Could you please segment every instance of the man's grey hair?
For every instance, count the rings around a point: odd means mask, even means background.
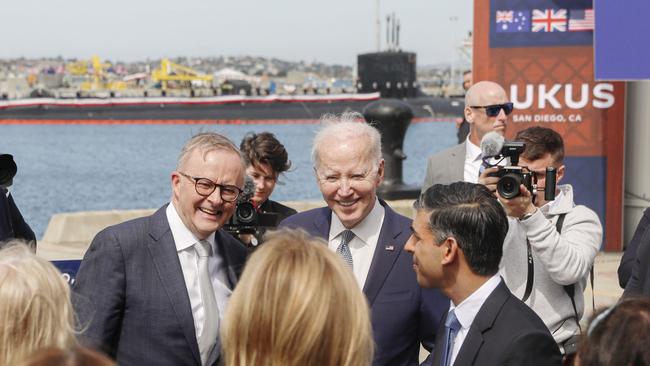
[[[363,138],[366,142],[362,144],[365,148],[364,154],[373,165],[373,169],[377,168],[382,158],[381,136],[378,130],[370,124],[366,123],[363,116],[357,112],[346,112],[340,115],[328,114],[321,116],[321,128],[317,133],[313,141],[311,156],[314,167],[318,170],[321,162],[320,157],[321,150],[329,148],[324,143],[332,138],[339,140],[345,140],[357,138]]]
[[[233,152],[239,156],[242,166],[242,171],[245,172],[246,166],[245,160],[240,151],[229,139],[224,136],[214,132],[201,132],[191,137],[183,147],[178,157],[176,170],[180,170],[183,168],[189,157],[195,150],[200,150],[203,158],[209,153],[213,151],[220,151]]]

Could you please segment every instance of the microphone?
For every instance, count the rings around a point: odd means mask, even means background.
[[[500,155],[504,145],[505,141],[504,137],[500,134],[494,131],[491,131],[484,135],[483,139],[481,141],[480,146],[483,158],[491,157],[495,157]]]
[[[256,188],[255,184],[253,180],[250,176],[246,175],[243,189],[242,198],[244,198],[247,202],[254,195]]]

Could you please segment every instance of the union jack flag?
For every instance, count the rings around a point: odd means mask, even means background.
[[[496,11],[496,23],[509,23],[513,22],[513,15],[514,11]]]
[[[532,13],[532,32],[567,32],[567,9],[548,9],[542,10],[534,9]]]

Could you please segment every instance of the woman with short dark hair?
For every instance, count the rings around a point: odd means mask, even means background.
[[[276,224],[298,211],[270,199],[272,193],[278,180],[279,175],[289,170],[291,163],[288,159],[288,154],[283,144],[270,132],[251,133],[244,136],[240,146],[241,151],[247,164],[246,174],[251,178],[255,185],[255,189],[250,201],[255,207],[258,213],[265,214],[273,214]],[[254,246],[261,242],[264,233],[268,227],[259,229],[257,234],[253,236],[241,234],[239,239],[248,244]]]

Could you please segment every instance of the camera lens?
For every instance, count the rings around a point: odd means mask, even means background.
[[[497,184],[497,190],[500,196],[504,198],[509,199],[516,197],[520,194],[519,188],[522,183],[522,179],[520,175],[512,173],[509,173],[500,178]]]
[[[255,209],[253,205],[249,202],[244,202],[237,205],[236,209],[236,213],[237,220],[241,223],[248,224],[254,221],[255,217]]]

